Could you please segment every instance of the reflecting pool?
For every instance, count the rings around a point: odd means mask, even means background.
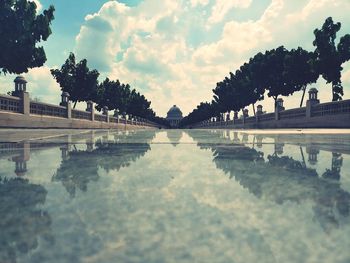
[[[101,131],[54,131],[23,131],[1,130],[0,138],[0,262],[195,262],[326,262],[350,263],[350,134],[287,132],[263,132],[223,130],[207,130]]]

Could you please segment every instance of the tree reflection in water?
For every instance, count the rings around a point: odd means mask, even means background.
[[[248,147],[243,144],[232,144],[239,142],[236,132],[233,140],[227,138],[226,144],[211,144],[201,143],[201,134],[197,132],[193,132],[189,131],[188,133],[194,140],[198,142],[198,146],[203,149],[210,149],[213,153],[215,166],[222,170],[236,180],[240,185],[259,198],[267,198],[281,205],[287,201],[300,203],[306,200],[312,200],[314,204],[313,208],[315,216],[324,230],[328,233],[333,227],[337,228],[342,218],[347,218],[349,222],[350,200],[350,193],[342,189],[340,183],[340,176],[343,160],[340,153],[332,152],[332,157],[331,168],[327,170],[320,176],[315,169],[306,167],[305,161],[301,162],[283,154],[283,142],[279,141],[275,143],[274,153],[264,158],[264,153],[253,148]],[[262,143],[262,136],[257,137],[257,144],[261,149]],[[218,137],[219,141],[223,142],[224,134],[216,133]],[[241,141],[248,141],[245,136]],[[313,161],[318,158],[312,156]]]
[[[95,141],[92,137],[86,143],[86,150],[78,150],[69,144],[64,147],[61,147],[62,155],[62,161],[60,166],[52,178],[53,181],[60,181],[72,198],[76,195],[77,188],[83,192],[87,191],[89,182],[96,182],[99,178],[98,171],[100,167],[108,172],[114,170],[118,171],[123,167],[127,167],[133,162],[145,155],[145,153],[151,149],[149,143],[155,136],[155,132],[143,133],[142,141],[146,142],[134,143],[129,143],[140,139],[140,134],[137,132],[128,132],[130,133],[115,134],[114,139],[110,141],[107,135]]]
[[[53,242],[53,237],[51,233],[51,219],[48,213],[41,210],[38,206],[45,203],[47,192],[44,186],[32,184],[27,180],[22,178],[13,178],[9,179],[5,178],[0,178],[0,200],[1,204],[0,209],[1,218],[0,223],[0,262],[17,262],[16,258],[21,254],[26,254],[38,247],[38,242],[39,236],[49,243]]]

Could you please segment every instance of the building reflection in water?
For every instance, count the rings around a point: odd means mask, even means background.
[[[183,135],[183,132],[180,130],[167,130],[166,133],[167,133],[167,137],[171,144],[175,147],[178,145]]]
[[[105,134],[101,137],[95,138],[95,133],[93,130],[85,141],[86,149],[78,149],[71,144],[68,144],[60,148],[62,158],[60,166],[52,177],[52,181],[61,182],[64,187],[71,197],[75,197],[77,189],[83,192],[87,191],[89,182],[96,182],[99,178],[98,171],[100,167],[108,172],[114,170],[118,171],[123,167],[127,167],[133,162],[142,157],[150,148],[149,142],[155,137],[155,132],[144,134],[146,138],[142,137],[145,142],[139,143],[130,143],[140,137],[139,136],[138,132],[115,133],[113,139],[110,138],[112,134]]]
[[[284,151],[285,142],[283,137],[275,138],[274,149],[273,153],[264,152],[263,147],[264,135],[257,135],[255,139],[258,150],[254,149],[252,144],[247,145],[242,142],[248,141],[246,133],[240,140],[237,132],[234,133],[233,139],[228,139],[225,144],[210,144],[201,142],[202,137],[200,132],[196,131],[188,131],[188,134],[197,142],[199,147],[203,149],[210,149],[213,153],[213,161],[218,168],[229,174],[230,178],[234,178],[239,184],[257,197],[272,200],[277,204],[282,205],[287,201],[300,203],[311,199],[314,203],[313,209],[315,217],[325,231],[328,232],[333,228],[339,227],[340,222],[345,222],[350,223],[349,213],[350,209],[350,193],[341,188],[340,180],[343,161],[342,154],[338,152],[332,152],[332,157],[329,168],[322,174],[318,174],[315,169],[306,165],[304,156],[301,157],[302,161],[295,160]],[[322,151],[322,145],[311,145],[306,142],[301,146],[297,144],[295,146],[301,148],[301,155],[303,155],[302,147],[306,147],[309,163],[313,166],[317,164],[320,151]],[[229,138],[224,131],[217,131],[216,135],[221,142],[224,137]]]
[[[106,171],[115,170],[128,166],[133,162],[142,157],[150,148],[149,142],[155,137],[155,132],[142,135],[143,143],[129,143],[141,137],[137,132],[116,133],[111,141],[109,133],[105,136],[95,136],[96,131],[84,135],[86,149],[80,149],[81,140],[70,135],[60,137],[57,143],[44,142],[40,143],[29,142],[15,143],[6,143],[0,144],[0,160],[7,160],[14,163],[14,174],[6,176],[0,176],[0,213],[1,217],[0,224],[0,262],[17,262],[17,258],[36,249],[39,243],[39,238],[50,245],[55,241],[51,230],[51,218],[49,214],[40,208],[46,202],[47,190],[41,185],[32,183],[27,175],[31,152],[43,151],[56,148],[61,151],[61,163],[56,172],[52,177],[52,181],[60,181],[69,194],[74,197],[78,188],[83,192],[87,191],[89,182],[96,182],[99,178],[98,169],[103,167]]]
[[[60,181],[71,196],[75,196],[76,190],[86,191],[89,182],[97,181],[99,177],[98,172],[99,167],[107,171],[118,170],[123,167],[127,167],[133,162],[142,157],[150,148],[149,142],[155,138],[156,131],[152,132],[142,133],[133,131],[109,133],[100,133],[96,135],[97,131],[92,131],[87,134],[81,135],[74,135],[61,136],[59,141],[55,143],[46,142],[40,143],[29,142],[0,144],[0,160],[5,158],[14,163],[14,172],[16,176],[23,177],[26,175],[28,168],[27,164],[30,160],[30,153],[34,151],[42,151],[51,148],[59,148],[61,152],[61,163],[56,172],[52,177],[52,181]],[[76,146],[81,144],[80,136],[84,139],[86,147],[82,149]]]

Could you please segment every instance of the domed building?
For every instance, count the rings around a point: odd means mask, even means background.
[[[172,107],[171,107],[167,114],[167,116],[166,118],[172,128],[177,128],[180,122],[183,118],[183,116],[181,110],[175,105]]]

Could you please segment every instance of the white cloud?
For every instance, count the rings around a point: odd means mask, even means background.
[[[25,76],[25,77],[28,82],[28,91],[32,98],[38,98],[40,101],[50,103],[59,104],[60,98],[61,93],[59,84],[55,80],[52,76],[49,67],[43,65],[43,67],[31,69]]]
[[[242,21],[231,20],[227,21],[226,14],[234,8],[253,8],[252,1],[223,1],[193,0],[189,3],[185,1],[170,1],[146,0],[135,7],[128,7],[116,1],[107,2],[97,13],[87,16],[76,39],[76,52],[79,58],[87,58],[91,67],[95,67],[105,75],[129,83],[147,96],[152,102],[152,106],[158,114],[164,116],[171,105],[177,104],[186,114],[202,101],[211,100],[213,87],[231,71],[235,70],[257,52],[271,49],[283,44],[288,48],[301,46],[312,51],[313,30],[321,25],[326,17],[333,16],[335,21],[341,21],[345,28],[349,22],[350,3],[346,0],[332,0],[328,1],[304,0],[297,1],[273,0],[258,19],[246,19]],[[325,83],[321,81],[315,85],[323,87],[319,94],[323,98],[330,97],[330,87],[324,88]],[[299,99],[299,95],[286,100],[287,107],[297,107]],[[272,109],[272,99],[268,99],[262,103],[268,110]]]
[[[36,98],[43,102],[57,104],[55,105],[59,105],[61,92],[59,86],[52,76],[50,72],[50,68],[46,66],[42,66],[44,67],[30,69],[28,73],[22,75],[26,78],[27,82],[28,80],[27,87],[27,92],[29,92],[31,98]],[[1,93],[6,93],[14,90],[14,85],[13,81],[16,76],[11,74],[4,76],[0,76],[1,80],[0,85]]]
[[[229,0],[231,1],[223,0],[216,0],[216,2],[212,9],[212,13],[209,19],[209,23],[216,23],[221,22],[224,18],[226,14],[234,8],[247,8],[251,5],[252,1],[253,0]]]
[[[264,43],[270,42],[272,39],[271,33],[268,28],[264,27],[262,23],[253,21],[243,22],[229,21],[231,22],[226,23],[223,30],[222,38],[217,42],[207,45],[205,45],[197,49],[194,53],[194,60],[200,65],[207,65],[224,64],[228,66],[232,65],[232,61],[244,57],[243,55],[247,52],[260,46]]]
[[[205,6],[209,4],[209,0],[191,0],[191,3],[192,7],[195,7],[199,5]]]

